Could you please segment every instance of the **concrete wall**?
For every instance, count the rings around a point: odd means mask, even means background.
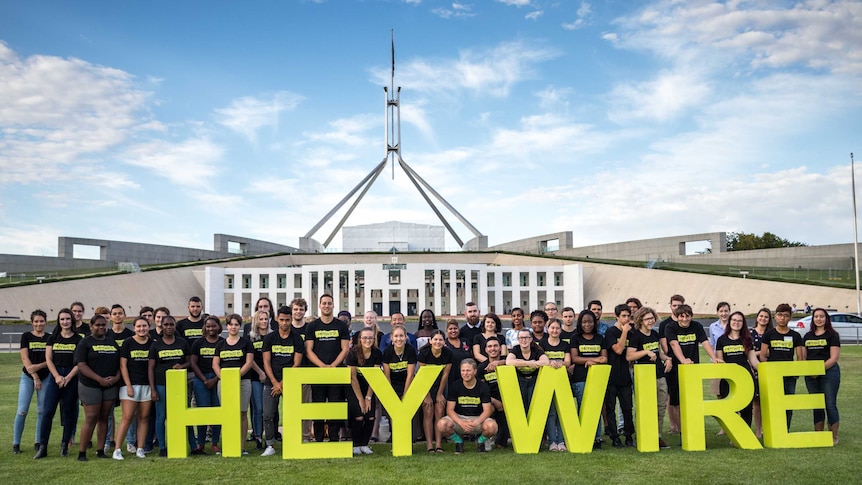
[[[726,251],[726,232],[714,232],[668,237],[622,242],[572,248],[559,251],[555,254],[567,256],[640,261],[647,261],[654,259],[665,261],[680,261],[680,257],[685,255],[685,242],[711,240],[713,254],[718,254]]]
[[[342,250],[346,252],[353,251],[388,251],[393,247],[400,251],[441,251],[445,250],[445,227],[425,224],[417,224],[394,221],[389,222],[354,226],[346,226],[342,228]]]
[[[548,241],[558,240],[558,249],[554,254],[565,254],[561,251],[572,248],[573,240],[573,235],[572,231],[565,231],[563,232],[553,233],[509,242],[493,246],[487,249],[491,250],[510,251],[534,254],[544,254],[550,252],[554,252],[548,249]]]
[[[84,259],[60,258],[49,256],[36,256],[20,255],[0,254],[0,272],[5,272],[9,274],[49,274],[53,272],[72,269],[113,269],[116,265],[112,263],[100,260]]]

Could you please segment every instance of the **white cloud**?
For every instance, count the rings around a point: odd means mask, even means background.
[[[451,8],[440,7],[432,9],[432,13],[444,19],[455,18],[465,18],[474,17],[476,14],[472,12],[473,4],[464,4],[455,2],[451,4]]]
[[[59,180],[74,178],[77,171],[68,168],[96,163],[94,159],[129,139],[132,133],[160,128],[157,123],[153,123],[146,111],[149,94],[136,87],[134,77],[120,70],[91,64],[78,59],[36,55],[23,59],[0,41],[0,123],[0,170],[4,174],[0,184],[19,183],[31,183],[48,179]]]
[[[257,133],[262,127],[277,127],[279,114],[284,111],[292,110],[303,100],[302,96],[286,91],[280,91],[268,96],[253,97],[247,96],[233,100],[228,107],[215,110],[217,114],[217,119],[220,124],[247,137],[251,143],[256,143]]]
[[[588,25],[588,20],[590,15],[592,11],[590,3],[585,2],[581,2],[580,6],[576,12],[577,17],[578,18],[571,22],[563,23],[562,26],[565,30],[576,30],[584,27]]]
[[[530,0],[497,0],[497,1],[506,5],[520,7],[528,6],[532,3],[531,2]]]
[[[218,171],[218,165],[221,161],[224,148],[207,138],[191,138],[179,143],[174,143],[158,140],[132,146],[122,156],[121,161],[130,165],[142,167],[150,170],[176,184],[184,187],[201,188],[208,184]]]
[[[525,19],[530,20],[536,20],[542,16],[544,12],[542,11],[544,10],[536,10],[534,11],[529,13],[525,15]]]
[[[329,123],[331,130],[323,132],[304,132],[303,136],[306,140],[314,142],[321,142],[332,145],[340,144],[350,147],[366,146],[372,142],[369,133],[373,128],[379,128],[381,123],[381,117],[368,114],[363,114],[345,118],[340,118]]]
[[[535,77],[534,69],[537,64],[557,57],[561,54],[557,49],[546,47],[523,41],[501,43],[490,49],[466,49],[460,52],[458,59],[428,60],[421,59],[406,61],[399,69],[399,83],[413,91],[429,94],[452,94],[458,91],[485,92],[495,97],[506,97],[513,85]],[[384,85],[389,82],[389,70],[374,70],[372,74],[373,82]]]
[[[664,122],[672,120],[683,114],[689,109],[704,102],[711,91],[706,79],[689,70],[681,70],[674,72],[662,71],[654,80],[646,82],[621,84],[614,87],[610,95],[611,111],[609,115],[612,120],[620,122],[643,119]]]

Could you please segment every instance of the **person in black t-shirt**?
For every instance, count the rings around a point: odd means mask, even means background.
[[[120,349],[120,366],[123,383],[119,390],[119,395],[122,411],[122,417],[117,429],[117,438],[112,458],[120,460],[124,459],[121,450],[122,440],[125,436],[137,414],[137,424],[133,439],[129,444],[128,451],[134,449],[138,458],[145,458],[143,447],[150,417],[152,401],[148,379],[148,366],[149,350],[153,342],[149,335],[149,320],[139,316],[134,323],[134,335],[123,342]]]
[[[253,344],[246,337],[240,336],[240,332],[242,324],[242,317],[236,313],[226,317],[226,324],[228,332],[228,336],[217,344],[215,355],[213,359],[213,368],[219,379],[218,385],[220,402],[222,400],[221,391],[222,382],[221,371],[225,368],[238,368],[240,372],[240,409],[241,431],[241,448],[244,443],[248,430],[248,423],[247,414],[252,391],[252,379],[256,377],[256,373],[252,371],[254,364],[254,351]],[[247,451],[243,449],[241,454],[248,455]]]
[[[37,451],[41,438],[41,431],[43,416],[41,410],[45,395],[42,381],[48,379],[50,375],[47,367],[45,353],[46,346],[49,335],[45,332],[46,320],[46,313],[41,310],[35,310],[30,314],[32,330],[22,333],[20,341],[20,354],[23,365],[19,383],[18,406],[14,422],[13,453],[20,454],[20,442],[24,430],[25,420],[34,392],[37,396],[37,410],[38,410],[35,441]]]
[[[447,415],[437,421],[437,431],[451,440],[455,443],[455,454],[463,453],[463,445],[462,434],[479,435],[477,442],[477,452],[486,452],[485,441],[495,435],[498,430],[497,422],[491,417],[494,412],[494,407],[491,403],[490,391],[486,383],[476,379],[478,365],[475,360],[468,358],[461,362],[460,374],[462,379],[449,390],[447,401]]]
[[[692,322],[693,311],[690,306],[684,304],[677,307],[674,311],[676,322],[669,323],[664,331],[673,362],[673,368],[666,375],[669,393],[669,408],[672,428],[674,421],[679,422],[680,388],[678,372],[680,366],[699,362],[699,350],[698,345],[702,345],[711,360],[716,361],[713,349],[701,324]]]
[[[189,316],[176,322],[176,331],[177,335],[185,340],[191,347],[197,339],[201,338],[203,321],[204,316],[203,313],[202,301],[199,297],[194,296],[189,299],[188,306]]]
[[[349,328],[344,322],[333,317],[334,300],[331,295],[325,294],[320,297],[319,302],[320,317],[309,324],[306,329],[305,350],[305,357],[314,367],[338,367],[343,366],[349,349]],[[319,385],[312,385],[312,402],[346,402],[346,386],[338,384],[330,385]],[[338,441],[340,430],[345,423],[341,420],[314,420],[314,441],[323,442],[327,425],[330,441]]]
[[[839,414],[837,406],[837,396],[840,385],[840,371],[838,363],[841,345],[839,336],[832,326],[829,314],[822,308],[817,308],[812,312],[811,328],[803,338],[806,360],[824,360],[825,375],[819,376],[805,376],[805,382],[809,394],[822,393],[825,399],[825,409],[813,409],[814,430],[821,432],[824,428],[824,417],[828,420],[829,428],[832,432],[834,445],[838,445]]]
[[[631,315],[630,310],[626,304],[615,305],[614,312],[617,319],[614,325],[607,329],[605,335],[606,344],[608,349],[608,360],[611,367],[611,374],[606,392],[604,404],[608,424],[607,429],[614,447],[624,446],[619,437],[615,409],[618,401],[623,417],[622,429],[625,435],[625,446],[630,447],[635,446],[632,436],[634,432],[632,393],[632,381],[626,354],[631,323]]]
[[[717,338],[715,351],[717,362],[731,363],[739,365],[746,369],[753,376],[759,364],[754,350],[752,337],[746,322],[745,314],[738,311],[730,314],[727,324],[722,335]],[[739,413],[750,427],[752,420],[752,405],[750,401]],[[721,379],[719,385],[719,398],[724,400],[729,394],[730,387],[727,380]]]
[[[171,316],[165,316],[162,320],[162,337],[151,345],[149,354],[148,375],[152,398],[156,408],[156,431],[160,447],[159,456],[167,456],[166,429],[166,375],[168,370],[177,370],[188,369],[191,351],[187,342],[176,334],[176,320]],[[198,449],[193,427],[187,426],[187,439],[192,456],[205,454],[202,449]],[[191,403],[189,398],[186,405]]]
[[[359,344],[350,351],[346,359],[346,364],[350,368],[351,380],[351,390],[348,394],[348,409],[351,422],[351,434],[353,441],[353,455],[374,453],[368,445],[375,419],[375,403],[373,397],[373,391],[364,377],[356,368],[361,367],[368,368],[382,365],[382,354],[376,347],[376,334],[373,328],[365,327],[359,333]]]
[[[547,329],[546,337],[540,342],[540,346],[549,360],[549,365],[554,368],[569,367],[571,360],[569,350],[570,346],[569,342],[563,341],[561,337],[562,331],[562,320],[554,318],[550,320]],[[546,426],[546,431],[549,443],[549,450],[563,452],[567,451],[558,414],[559,412],[555,404],[552,403],[548,416],[548,420]]]
[[[192,383],[195,400],[197,407],[216,407],[221,405],[218,392],[218,385],[219,379],[213,368],[213,361],[218,345],[223,339],[220,335],[222,331],[222,324],[218,317],[208,316],[205,320],[203,326],[203,336],[195,341],[191,348],[190,367],[194,376]],[[220,454],[219,446],[221,434],[221,425],[212,425],[211,430],[211,449],[213,453]],[[197,430],[197,449],[203,449],[206,442],[207,425],[198,425]]]
[[[81,430],[78,461],[87,461],[86,450],[98,423],[97,442],[97,457],[108,458],[104,453],[107,431],[108,417],[118,396],[118,383],[120,382],[119,349],[114,341],[107,337],[107,318],[97,314],[90,322],[91,334],[82,340],[75,350],[74,361],[78,368],[79,379],[78,390],[80,401],[84,408],[85,418]]]
[[[445,345],[442,331],[436,330],[429,341],[419,352],[418,361],[420,369],[427,365],[440,365],[445,367],[437,377],[429,392],[425,397],[422,404],[423,416],[423,426],[428,452],[442,453],[443,451],[440,445],[442,437],[433,424],[445,414],[446,403],[445,396],[445,390],[449,380],[449,376],[452,366],[452,351]]]
[[[403,325],[392,329],[391,335],[392,343],[383,353],[383,370],[397,396],[402,397],[408,388],[414,376],[417,362],[417,357],[416,352],[411,345],[407,343],[407,332]]]
[[[492,416],[498,424],[498,432],[495,439],[497,448],[502,448],[507,445],[509,438],[509,432],[498,384],[496,369],[501,365],[505,365],[505,360],[501,355],[502,348],[506,347],[506,343],[495,338],[489,338],[485,343],[485,353],[489,359],[478,366],[478,379],[484,382],[488,385],[491,397],[491,402],[494,407],[495,412]]]
[[[789,304],[783,303],[777,306],[775,313],[775,328],[766,331],[761,340],[760,361],[793,361],[794,357],[798,360],[804,360],[804,346],[802,338],[797,332],[789,328],[788,324],[791,317],[791,308]],[[788,395],[795,394],[796,388],[797,376],[785,376],[783,380],[784,388],[784,393]],[[787,409],[786,414],[787,425],[789,430],[792,418],[792,411]]]
[[[472,356],[479,364],[488,360],[488,358],[485,354],[485,343],[488,338],[496,338],[502,341],[504,337],[501,333],[502,327],[500,318],[494,313],[489,313],[482,319],[482,332],[474,336],[472,343]],[[507,349],[501,352],[504,357],[507,353]]]
[[[626,352],[626,360],[636,365],[649,365],[654,367],[656,372],[656,387],[659,433],[659,449],[665,449],[669,448],[662,436],[663,423],[668,399],[668,393],[665,375],[672,367],[672,359],[662,351],[658,332],[653,329],[659,317],[654,310],[648,307],[641,307],[634,315],[634,329],[630,332]]]
[[[685,303],[685,299],[682,295],[676,294],[670,297],[669,304],[671,310],[670,315],[659,323],[658,328],[658,332],[662,349],[665,354],[673,358],[673,353],[668,344],[666,333],[667,327],[672,324],[676,324],[675,310]],[[678,388],[677,376],[675,370],[676,362],[673,362],[674,367],[670,372],[666,373],[666,379],[669,391],[669,397],[667,411],[670,425],[669,434],[678,434],[680,431],[680,418],[678,405],[675,406],[670,403],[670,390],[675,386]]]
[[[262,350],[264,370],[267,378],[263,388],[263,423],[266,448],[261,456],[270,456],[275,454],[274,444],[276,437],[276,416],[283,387],[283,369],[301,366],[304,343],[297,333],[293,332],[290,309],[282,306],[278,311],[276,318],[278,325],[277,331],[271,333],[264,337]]]
[[[571,371],[571,378],[572,388],[579,409],[582,403],[589,366],[606,364],[608,360],[606,343],[603,336],[598,333],[596,315],[590,310],[584,310],[578,315],[575,334],[570,348],[570,354],[572,366]],[[596,427],[594,449],[601,449],[601,440],[602,422],[600,418]]]
[[[520,389],[525,410],[529,408],[539,368],[549,364],[549,360],[542,349],[533,340],[533,335],[528,329],[522,329],[518,335],[519,345],[511,349],[506,359],[506,364],[517,368],[517,372]]]
[[[57,324],[52,335],[48,337],[46,348],[46,364],[53,378],[46,380],[44,415],[42,422],[41,437],[41,445],[36,458],[47,456],[47,450],[55,414],[58,404],[60,405],[61,421],[63,428],[63,438],[61,442],[61,456],[68,456],[68,448],[69,442],[75,431],[77,419],[78,396],[77,391],[77,368],[73,365],[75,349],[82,338],[76,331],[74,314],[70,309],[61,309],[57,318]]]

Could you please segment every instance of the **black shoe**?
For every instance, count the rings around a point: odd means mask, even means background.
[[[165,448],[159,450],[159,456],[162,457],[167,457],[167,449]]]
[[[34,452],[38,452],[41,446],[41,444],[39,443],[34,443]]]
[[[612,440],[612,446],[616,448],[621,448],[624,446],[619,437],[613,437]]]
[[[275,440],[281,442],[282,440],[282,435],[281,433],[276,431]]]
[[[257,438],[256,441],[256,450],[263,450],[264,448],[263,443],[261,439]]]
[[[20,454],[20,445],[13,445],[13,454]]]
[[[69,455],[69,444],[67,443],[61,443],[60,454],[63,457],[68,457]]]
[[[635,445],[632,437],[631,436],[627,436],[625,440],[625,446],[628,447],[634,447]]]
[[[455,444],[455,449],[454,453],[456,454],[460,454],[463,453],[463,442],[460,442]]]
[[[89,441],[87,445],[88,450],[89,449],[93,448],[93,444],[92,441]]]
[[[601,439],[597,439],[596,441],[595,439],[593,446],[593,450],[601,450],[602,448],[602,441]]]
[[[195,449],[190,452],[190,455],[199,456],[203,455],[207,455],[207,454],[203,448],[201,447]]]
[[[487,451],[485,446],[485,442],[479,442],[477,439],[477,452],[481,453],[485,453]]]
[[[41,445],[40,445],[37,450],[36,455],[35,453],[34,459],[39,459],[47,457],[47,446]]]
[[[105,454],[106,453],[102,450],[98,450],[97,452],[97,456],[95,457],[102,459],[110,459],[111,457]]]
[[[86,454],[86,452],[79,452],[77,460],[81,462],[85,462],[88,461]]]

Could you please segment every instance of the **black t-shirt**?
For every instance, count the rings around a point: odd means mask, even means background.
[[[693,321],[688,327],[684,328],[680,327],[677,322],[668,325],[665,331],[665,335],[668,341],[668,347],[672,357],[674,365],[681,364],[675,353],[671,349],[670,342],[675,340],[679,343],[683,356],[689,359],[694,363],[699,363],[699,344],[708,340],[702,325]]]
[[[458,380],[460,380],[460,362],[467,358],[472,358],[472,353],[470,345],[462,338],[460,338],[460,344],[457,346],[452,345],[448,339],[444,339],[445,347],[449,349],[451,353],[451,357],[452,371],[451,371],[448,379],[448,383],[453,383]]]
[[[82,339],[76,349],[74,360],[75,364],[84,363],[94,372],[101,377],[115,376],[118,373],[120,356],[119,349],[114,340],[108,337],[99,340],[90,335]],[[79,372],[79,382],[87,387],[96,388],[102,387],[98,382],[91,379]]]
[[[450,387],[448,394],[447,401],[455,402],[454,413],[464,416],[476,417],[481,415],[483,411],[483,404],[492,402],[489,387],[483,382],[477,379],[473,388],[467,388],[460,379]]]
[[[146,342],[142,344],[138,342],[133,338],[128,338],[123,343],[120,349],[120,357],[127,359],[126,367],[128,372],[131,385],[149,385],[148,377],[149,351],[154,341],[148,338]]]
[[[342,351],[342,341],[349,341],[349,329],[346,323],[336,318],[327,324],[318,318],[307,325],[305,342],[313,342],[312,350],[319,360],[326,364],[330,364],[334,362]]]
[[[487,354],[485,350],[485,346],[487,341],[485,335],[480,333],[475,336],[472,341],[472,346],[479,345],[480,351],[481,354],[487,357]],[[501,333],[496,335],[497,340],[501,343],[501,346],[505,346],[505,337]]]
[[[353,351],[349,352],[345,360],[347,366],[368,368],[375,367],[379,368],[382,364],[382,354],[377,348],[372,348],[370,356],[362,363],[359,363],[356,353]],[[369,386],[365,378],[361,372],[357,371],[357,379],[362,393],[365,394],[367,391]]]
[[[80,334],[73,333],[72,336],[67,338],[59,334],[53,334],[48,338],[47,345],[52,348],[52,359],[55,367],[72,367],[74,364],[74,354],[77,346],[83,338]]]
[[[82,324],[76,328],[77,333],[83,337],[81,338],[85,337],[91,333],[90,325],[86,322],[82,322]]]
[[[633,362],[635,365],[650,364],[656,366],[656,379],[665,377],[664,364],[661,362],[659,336],[657,331],[652,330],[649,335],[644,335],[641,331],[632,329],[628,335],[628,348],[632,348],[637,351],[647,350],[654,353],[656,357],[655,363],[651,361],[647,355]]]
[[[820,360],[824,361],[829,359],[831,355],[831,347],[841,347],[840,338],[837,332],[827,333],[820,335],[815,335],[812,331],[808,331],[804,337],[803,341],[807,351],[807,360]]]
[[[547,334],[539,343],[540,346],[549,360],[553,360],[564,361],[566,354],[568,354],[570,349],[570,344],[561,338],[559,343],[556,345],[550,345]]]
[[[753,343],[753,347],[755,352],[759,353],[761,348],[763,335],[757,332],[755,328],[751,328],[751,334]]]
[[[228,368],[240,368],[245,365],[248,353],[253,355],[254,349],[252,344],[246,337],[239,337],[238,341],[232,345],[228,343],[227,339],[220,340],[216,348],[216,355],[220,360],[219,364],[221,369]],[[240,379],[252,379],[252,372],[246,372]]]
[[[570,346],[576,334],[576,330],[568,331],[562,328],[560,338]]]
[[[197,339],[203,338],[202,330],[204,322],[203,314],[201,318],[198,322],[193,322],[187,318],[182,319],[176,323],[176,331],[177,335],[185,340],[189,345],[191,347]]]
[[[166,372],[174,367],[174,365],[183,363],[190,355],[191,351],[187,342],[182,337],[175,337],[173,343],[169,344],[165,343],[164,339],[154,341],[150,349],[149,359],[155,361],[154,376],[154,385],[166,385]]]
[[[609,385],[622,386],[630,386],[632,383],[631,374],[629,370],[629,364],[626,358],[626,348],[629,344],[628,339],[633,329],[629,328],[626,334],[626,342],[624,343],[622,353],[618,354],[611,348],[622,339],[622,330],[615,325],[607,329],[604,337],[606,342],[608,362],[611,367],[611,374],[609,380]]]
[[[272,373],[279,382],[283,381],[282,374],[283,369],[293,367],[295,355],[304,353],[304,343],[300,336],[292,329],[286,338],[282,338],[278,331],[271,333],[264,337],[262,349],[263,353],[270,352],[270,364],[272,369]],[[266,382],[267,385],[273,385],[267,375]]]
[[[477,378],[485,383],[489,389],[491,397],[498,400],[502,400],[497,379],[496,366],[493,371],[488,371],[487,368],[491,361],[487,361],[479,364]]]
[[[390,378],[393,388],[397,386],[403,388],[406,382],[408,375],[408,366],[417,364],[417,359],[416,352],[410,344],[406,343],[403,351],[400,356],[396,352],[394,346],[388,346],[382,355],[382,363],[389,365]]]
[[[480,321],[476,327],[471,327],[465,323],[465,325],[460,328],[459,333],[459,338],[464,341],[469,343],[473,342],[474,337],[482,333],[482,322]]]
[[[659,323],[658,330],[659,338],[666,338],[666,330],[668,325],[672,323],[676,323],[670,315]]]
[[[45,352],[49,336],[47,332],[40,337],[35,336],[32,332],[28,331],[21,334],[20,345],[20,349],[27,349],[28,358],[32,364],[40,364],[46,362],[46,356]],[[46,367],[36,372],[40,379],[44,379],[49,375],[50,371]],[[32,380],[32,376],[27,372],[26,368],[22,366],[22,370],[25,375]]]
[[[113,339],[120,348],[123,343],[126,339],[131,338],[135,335],[133,331],[127,327],[124,326],[120,332],[116,332],[111,328],[107,330],[107,336]]]
[[[587,339],[584,335],[577,334],[574,338],[575,340],[572,346],[576,350],[579,357],[588,358],[596,358],[601,356],[601,351],[607,349],[605,341],[603,337],[597,334],[593,334],[591,339]],[[588,370],[585,364],[575,364],[574,370],[572,376],[572,382],[585,382],[587,377]]]
[[[788,328],[788,332],[785,335],[780,333],[774,328],[767,331],[762,338],[762,343],[768,346],[769,348],[767,361],[793,361],[795,354],[795,348],[803,345],[802,337],[795,331]]]
[[[519,360],[538,361],[542,355],[544,355],[542,348],[535,344],[531,344],[530,357],[525,357],[521,348],[520,345],[513,347],[509,353],[512,354]],[[536,378],[539,368],[516,367],[519,373],[524,378],[530,380]]]
[[[748,359],[747,352],[743,345],[741,338],[733,339],[726,335],[721,335],[716,342],[716,351],[721,351],[723,354],[723,359],[725,363],[730,363],[742,366],[750,371],[751,369]]]
[[[434,356],[431,345],[426,345],[419,351],[418,362],[428,365],[440,365],[444,366],[448,364],[452,364],[453,356],[453,352],[448,347],[444,346],[441,350],[440,356]],[[440,384],[442,376],[442,370],[432,387],[433,388],[437,388]],[[450,375],[454,373],[460,375],[460,373],[456,372],[454,363],[450,371]]]
[[[254,361],[262,371],[264,369],[263,360],[263,352],[264,340],[265,336],[257,338],[259,339],[253,341],[249,336],[249,340],[253,343],[252,344],[254,351]],[[266,335],[270,335],[273,333],[271,332]]]
[[[214,342],[210,342],[205,338],[196,339],[191,348],[191,356],[197,356],[197,366],[204,375],[213,371],[212,364],[213,358],[216,353],[216,349],[219,343],[224,340],[221,336]]]

